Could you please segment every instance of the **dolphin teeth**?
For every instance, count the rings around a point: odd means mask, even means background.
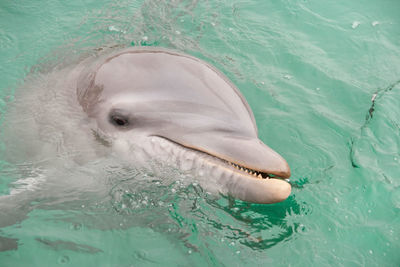
[[[257,171],[246,168],[229,161],[227,161],[228,164],[237,169],[253,176],[256,178],[261,179],[270,179],[270,178],[266,173],[265,177],[260,173]]]

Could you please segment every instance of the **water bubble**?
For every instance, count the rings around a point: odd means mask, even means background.
[[[398,189],[396,190],[392,193],[392,202],[395,207],[399,209],[400,209],[400,190]]]
[[[370,24],[374,27],[379,24],[380,24],[379,21],[374,21]]]
[[[58,261],[61,265],[62,264],[68,263],[70,260],[70,258],[66,255],[64,255],[62,256],[58,259]]]
[[[115,26],[112,25],[108,27],[108,30],[112,32],[115,32],[126,33],[126,31],[124,31]]]
[[[76,230],[80,230],[82,228],[82,224],[78,223],[74,223],[71,227],[71,229]]]
[[[108,27],[108,30],[111,31],[118,31],[118,30],[114,25],[113,27],[112,25]]]
[[[188,250],[188,254],[191,254],[192,252],[192,250]]]
[[[182,34],[181,33],[181,32],[177,30],[174,32],[178,35]]]
[[[352,28],[354,29],[358,27],[360,24],[360,22],[358,21],[354,21],[352,24]]]
[[[373,254],[373,251],[371,250],[368,251],[370,252],[368,253]]]

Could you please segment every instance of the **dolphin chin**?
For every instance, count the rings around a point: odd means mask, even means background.
[[[290,169],[286,161],[276,152],[259,140],[254,116],[248,104],[237,88],[221,73],[210,65],[196,58],[169,50],[158,48],[132,48],[97,58],[83,70],[77,82],[78,101],[89,117],[95,121],[97,126],[95,131],[119,144],[125,139],[127,146],[134,140],[150,161],[157,158],[162,162],[166,161],[184,171],[191,171],[199,181],[201,186],[208,190],[230,195],[245,201],[257,203],[273,203],[285,200],[290,195],[291,185],[283,179],[290,177]],[[131,158],[140,158],[135,151]]]

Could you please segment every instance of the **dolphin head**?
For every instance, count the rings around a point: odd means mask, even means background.
[[[87,67],[80,76],[77,83],[78,100],[86,113],[97,122],[97,131],[114,140],[125,140],[124,145],[139,139],[145,153],[151,158],[163,153],[167,154],[166,158],[175,162],[179,168],[192,170],[207,183],[214,183],[220,186],[219,191],[249,202],[262,203],[273,203],[285,200],[290,195],[291,187],[284,179],[290,177],[290,170],[288,164],[281,156],[258,139],[257,128],[253,114],[245,99],[234,85],[220,72],[208,64],[196,58],[169,50],[149,48],[131,48],[105,57],[101,57]]]

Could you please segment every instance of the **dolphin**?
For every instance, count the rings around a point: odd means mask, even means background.
[[[251,109],[242,94],[226,76],[209,64],[195,57],[171,50],[161,48],[133,47],[97,57],[89,62],[84,62],[84,66],[75,82],[78,102],[90,120],[94,121],[96,135],[106,143],[125,153],[126,157],[142,162],[154,160],[168,162],[183,171],[192,173],[207,190],[219,192],[251,203],[276,203],[284,200],[291,194],[291,186],[286,180],[291,175],[288,163],[276,152],[261,141],[258,137],[258,132],[254,116]]]

